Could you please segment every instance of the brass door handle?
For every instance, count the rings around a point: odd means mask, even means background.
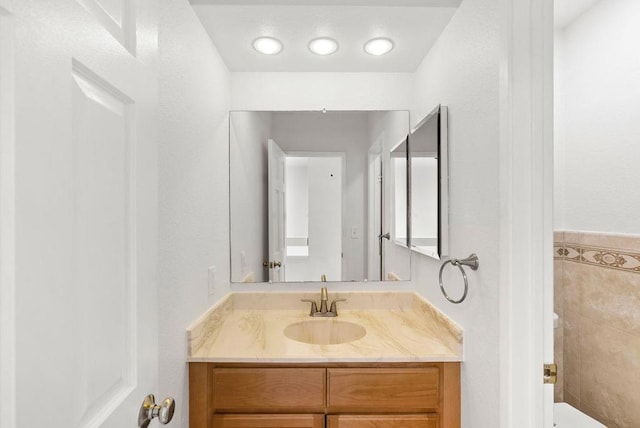
[[[274,262],[264,261],[263,263],[263,267],[272,269],[276,267],[280,268],[282,265],[282,263],[280,262]]]

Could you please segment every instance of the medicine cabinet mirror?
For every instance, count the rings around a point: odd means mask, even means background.
[[[409,138],[410,155],[411,197],[411,246],[412,250],[436,259],[440,259],[448,254],[448,148],[447,144],[448,116],[447,106],[438,106],[412,129]]]
[[[230,172],[230,243],[231,281],[238,283],[267,282],[350,281],[401,281],[410,279],[409,214],[407,137],[410,125],[408,111],[375,111],[285,112],[235,111],[230,113],[229,140]]]

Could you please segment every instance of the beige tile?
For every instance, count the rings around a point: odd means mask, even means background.
[[[553,235],[554,237],[554,242],[564,242],[564,231],[562,230],[556,230]]]
[[[632,428],[630,427],[625,427],[618,425],[613,421],[609,420],[599,409],[594,408],[590,406],[582,405],[579,410],[592,418],[605,425],[609,428]]]
[[[558,314],[561,318],[563,313],[564,297],[564,288],[563,275],[564,265],[566,262],[559,260],[555,260],[554,263],[554,312]]]
[[[554,329],[554,361],[558,366],[558,377],[557,382],[554,387],[554,402],[560,402],[564,401],[563,393],[564,387],[564,366],[563,362],[564,354],[563,350],[564,346],[564,336],[563,331],[565,330],[561,327]]]
[[[613,328],[625,331],[640,337],[640,274],[632,273],[594,266],[582,265],[579,277],[583,287],[581,291],[582,303],[581,314],[592,321]]]
[[[590,232],[588,233],[583,233],[581,239],[582,239],[581,244],[589,246],[594,246],[621,250],[634,251],[640,253],[640,235],[621,234],[595,233]]]
[[[579,409],[580,407],[580,402],[579,397],[572,394],[566,391],[565,390],[563,394],[564,396],[564,401],[569,404],[575,408]]]
[[[560,403],[565,401],[564,396],[563,386],[561,383],[557,383],[554,387],[554,403]]]
[[[632,428],[640,427],[640,338],[589,320],[583,320],[581,335],[581,380],[580,399],[582,407],[591,411],[609,427]]]
[[[583,271],[583,265],[575,262],[565,261],[563,264],[562,274],[563,292],[563,315],[568,311],[572,311],[579,314],[582,300],[581,296],[582,292],[581,276]]]
[[[569,231],[564,231],[564,242],[566,243],[575,244],[579,244],[582,242],[582,238],[584,234],[583,232]]]
[[[559,383],[557,383],[554,387],[554,403],[559,403],[564,402],[564,396],[563,385]]]
[[[565,397],[568,392],[576,397],[580,398],[581,386],[580,369],[581,365],[580,332],[580,316],[573,311],[565,311],[563,336],[564,334],[563,353],[564,389]]]

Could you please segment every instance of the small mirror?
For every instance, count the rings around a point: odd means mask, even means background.
[[[408,201],[407,197],[408,169],[407,137],[409,130],[409,113],[405,111],[267,112],[238,111],[230,113],[230,220],[231,282],[290,282],[327,281],[360,281],[409,280],[411,271],[407,229]]]
[[[440,259],[448,254],[448,169],[447,126],[447,108],[443,106],[438,106],[417,125],[411,132],[409,136],[411,185],[410,189],[411,199],[411,246],[412,250],[434,258]]]

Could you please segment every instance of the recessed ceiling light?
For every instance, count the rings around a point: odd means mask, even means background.
[[[330,38],[317,38],[312,40],[309,44],[309,48],[312,53],[319,55],[330,55],[334,53],[338,50],[338,43],[334,40]]]
[[[364,45],[364,49],[366,53],[376,56],[380,56],[388,53],[394,48],[394,44],[392,40],[387,38],[377,38],[370,40]]]
[[[279,53],[282,51],[283,47],[282,43],[278,40],[274,38],[268,37],[261,37],[253,40],[253,48],[258,52],[267,55],[274,55]]]

